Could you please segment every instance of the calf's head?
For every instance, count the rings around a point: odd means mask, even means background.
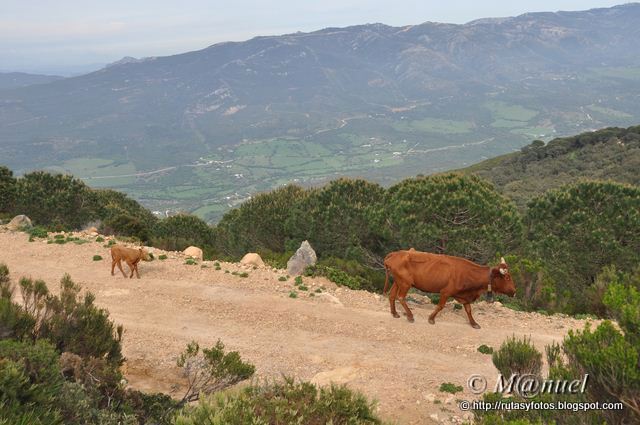
[[[501,293],[513,297],[516,292],[516,288],[515,283],[510,275],[508,266],[502,257],[500,263],[497,267],[492,268],[491,272],[492,274],[492,290],[496,292]]]
[[[140,254],[140,258],[144,261],[151,261],[151,258],[149,252],[144,248],[140,248],[139,250]]]

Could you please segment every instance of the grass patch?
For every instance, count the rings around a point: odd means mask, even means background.
[[[290,291],[289,296],[291,298],[297,298],[298,296],[297,292],[295,291]]]
[[[243,273],[239,273],[238,276],[242,278],[248,278],[249,276],[250,275],[246,272],[241,272]]]
[[[161,260],[166,260],[168,258],[166,254],[162,254],[160,255],[159,255],[158,259]]]
[[[296,276],[294,280],[294,284],[297,285],[301,285],[303,284],[303,280],[302,276]]]
[[[281,276],[277,279],[280,281],[285,281],[288,279],[284,276]]]
[[[93,257],[93,261],[100,261],[104,258],[99,255],[94,255]]]
[[[308,291],[308,287],[304,285],[299,285],[298,288],[301,291]]]
[[[458,392],[462,392],[464,387],[456,385],[452,383],[446,382],[448,383],[442,383],[440,386],[439,391],[454,394]]]
[[[196,265],[197,263],[194,259],[190,258],[188,258],[185,262],[184,264],[189,265]]]
[[[101,236],[97,236],[99,237],[96,237],[95,241],[100,243],[105,241],[105,239]]]

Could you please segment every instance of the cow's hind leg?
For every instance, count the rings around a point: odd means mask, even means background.
[[[408,292],[412,285],[406,284],[402,285],[399,285],[398,292],[398,298],[401,304],[405,310],[407,316],[407,320],[410,322],[414,322],[414,318],[413,315],[406,302],[406,296]]]
[[[118,259],[116,263],[123,276],[126,278],[127,277],[123,269],[122,264],[122,260],[120,259]]]
[[[391,313],[394,318],[398,318],[400,317],[396,310],[396,307],[395,302],[398,291],[398,286],[396,282],[394,282],[391,288],[389,295],[390,309]]]
[[[476,329],[480,329],[481,328],[479,324],[476,322],[472,316],[471,310],[471,306],[469,303],[465,303],[463,304],[468,317],[470,323],[472,327]]]
[[[443,309],[446,303],[448,298],[448,294],[441,293],[440,296],[440,300],[434,311],[430,315],[428,320],[430,324],[435,324],[435,318],[438,313]]]

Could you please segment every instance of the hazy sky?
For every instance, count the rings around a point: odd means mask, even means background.
[[[462,23],[485,17],[510,16],[535,11],[581,10],[597,7],[608,7],[624,1],[590,0],[511,0],[395,0],[391,1],[369,0],[273,0],[269,1],[249,0],[210,1],[198,0],[163,1],[156,0],[0,0],[0,71],[59,72],[79,71],[128,56],[140,57],[166,55],[200,49],[218,42],[232,40],[243,40],[256,36],[315,30],[330,26],[342,26],[378,22],[396,26],[432,21]]]

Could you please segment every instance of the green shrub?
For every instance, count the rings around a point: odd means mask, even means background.
[[[197,264],[196,260],[195,260],[192,258],[187,258],[185,262],[186,265],[195,265]]]
[[[162,254],[158,256],[159,260],[166,260],[168,258],[166,254]]]
[[[93,261],[99,261],[103,259],[100,255],[94,255],[93,257]]]
[[[288,261],[294,253],[294,251],[288,250],[280,253],[271,251],[272,250],[264,249],[257,252],[263,260],[265,264],[277,269],[286,269]]]
[[[201,394],[210,394],[224,389],[249,378],[255,373],[255,367],[248,363],[243,362],[238,352],[234,351],[226,353],[222,342],[218,340],[215,346],[201,350],[198,344],[194,341],[188,344],[184,352],[178,357],[177,366],[184,369],[188,389],[182,400],[182,404],[198,400]]]
[[[493,354],[494,351],[493,348],[484,344],[483,344],[478,347],[477,351],[483,354]]]
[[[287,279],[287,277],[283,276],[281,276],[277,279],[280,281],[286,281]]]
[[[99,237],[96,237],[95,241],[99,243],[103,242],[106,240],[101,236],[97,236]]]
[[[31,237],[36,238],[46,238],[48,237],[48,233],[46,229],[42,227],[38,226],[34,226],[27,232]]]
[[[206,425],[283,424],[382,424],[381,420],[375,415],[375,404],[367,400],[365,396],[344,386],[333,385],[319,388],[313,384],[306,382],[295,382],[292,378],[286,378],[281,382],[254,384],[235,392],[219,393],[200,401],[198,405],[187,408],[176,417],[175,425]]]
[[[291,292],[290,290],[289,297],[292,298],[297,298],[298,296],[297,292],[292,290]]]
[[[463,387],[450,383],[446,382],[448,383],[442,383],[439,388],[440,391],[449,393],[454,394],[458,392],[462,392],[463,391]]]
[[[0,342],[0,407],[0,423],[4,422],[10,424],[61,424],[62,420],[57,401],[63,386],[63,377],[58,366],[58,355],[52,345],[40,340],[34,344],[9,340]]]
[[[55,236],[54,234],[54,239],[58,240],[61,239],[65,239],[66,236],[63,234],[56,234]]]
[[[301,285],[303,284],[303,280],[302,276],[296,276],[294,279],[294,283],[297,287],[297,285]]]
[[[214,241],[214,230],[205,222],[201,219],[193,215],[179,214],[159,221],[155,224],[151,232],[151,245],[164,250],[175,251],[182,251],[190,246],[197,246],[203,249],[206,258],[210,258],[210,254]]]
[[[494,365],[507,380],[513,374],[523,375],[528,374],[539,375],[542,367],[542,354],[534,347],[529,338],[518,339],[514,336],[506,339],[498,350],[493,353],[492,360]]]
[[[308,287],[304,285],[299,285],[298,288],[301,291],[308,291]]]
[[[239,273],[238,276],[242,278],[248,278],[249,276],[250,275],[246,272],[241,272],[243,273]]]

